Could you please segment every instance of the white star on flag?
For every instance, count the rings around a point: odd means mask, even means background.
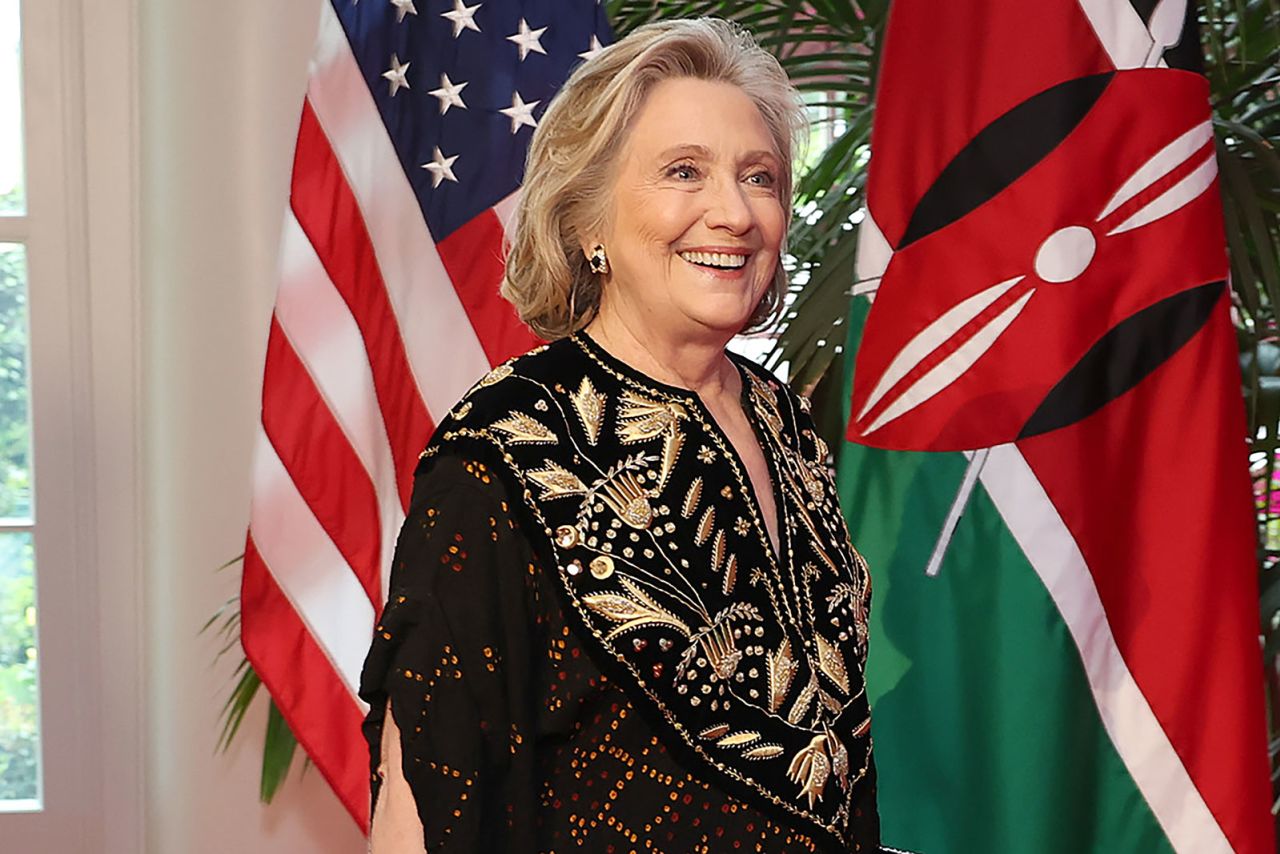
[[[457,106],[467,110],[466,105],[460,95],[461,90],[469,84],[465,81],[456,84],[452,83],[446,73],[442,73],[440,88],[430,91],[429,94],[438,98],[440,102],[440,115],[446,114],[451,106]]]
[[[431,173],[433,184],[433,188],[437,188],[445,179],[454,182],[458,181],[451,167],[459,156],[445,157],[437,146],[433,148],[433,161],[420,165]]]
[[[384,72],[381,76],[389,81],[390,87],[390,94],[393,98],[400,88],[411,88],[407,80],[406,75],[411,63],[407,63],[401,64],[398,59],[398,55],[393,53],[391,60],[391,68]]]
[[[541,101],[525,103],[518,92],[513,92],[513,101],[511,106],[497,111],[511,119],[511,131],[514,135],[523,124],[532,127],[537,127],[536,121],[532,116],[532,112]]]
[[[592,58],[602,50],[602,45],[594,33],[591,36],[588,50],[577,55],[582,59],[587,60]]]
[[[546,52],[540,43],[540,37],[549,28],[545,27],[532,30],[523,16],[520,20],[517,33],[507,37],[508,40],[517,44],[519,48],[519,57],[522,62],[531,51],[546,55]]]
[[[457,39],[464,29],[468,29],[481,32],[480,28],[473,19],[476,12],[483,4],[479,3],[472,6],[466,6],[462,0],[454,0],[454,10],[442,13],[442,17],[449,19],[454,25],[453,37]]]
[[[418,13],[414,4],[413,0],[389,0],[395,6],[397,11],[397,23],[402,22],[406,14],[412,14],[416,16]]]

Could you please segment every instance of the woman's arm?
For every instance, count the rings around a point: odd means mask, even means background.
[[[381,779],[379,796],[373,814],[370,835],[369,854],[425,854],[423,831],[412,792],[402,770],[402,756],[399,731],[388,700],[386,705],[381,746],[381,759],[376,772]]]
[[[499,478],[477,461],[449,456],[422,467],[396,547],[388,599],[362,674],[361,695],[371,706],[363,728],[370,747],[373,803],[371,833],[372,854],[433,851],[514,853],[533,851],[536,786],[532,757],[534,700],[530,693],[530,596],[526,586],[533,551],[511,513]]]

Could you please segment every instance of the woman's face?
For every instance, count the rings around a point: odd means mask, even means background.
[[[603,239],[611,269],[601,300],[651,335],[678,338],[728,338],[742,330],[774,278],[787,221],[779,187],[784,168],[762,116],[747,95],[733,84],[680,78],[663,81],[648,94],[624,144],[612,192],[610,216]]]

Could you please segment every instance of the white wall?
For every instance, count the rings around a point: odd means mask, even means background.
[[[320,0],[221,0],[217,2],[139,1],[140,233],[143,432],[142,455],[146,641],[146,836],[148,854],[303,852],[354,854],[364,850],[363,838],[315,770],[289,780],[273,806],[259,806],[257,795],[265,704],[246,720],[239,744],[223,757],[213,755],[217,714],[230,686],[231,656],[212,668],[215,640],[195,633],[216,607],[237,590],[238,572],[213,569],[242,550],[247,519],[251,441],[255,428],[266,334],[274,294],[277,244],[286,201],[290,161]]]

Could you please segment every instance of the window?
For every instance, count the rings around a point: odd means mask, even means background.
[[[4,225],[0,225],[0,811],[37,809],[40,801],[40,767],[35,590],[33,500],[31,484],[31,439],[28,382],[29,327],[27,315],[26,206],[24,187],[20,8],[18,0],[0,0],[0,216]]]
[[[140,595],[135,438],[137,434],[136,277],[136,0],[0,0],[0,850],[47,852],[143,850],[142,775]]]

